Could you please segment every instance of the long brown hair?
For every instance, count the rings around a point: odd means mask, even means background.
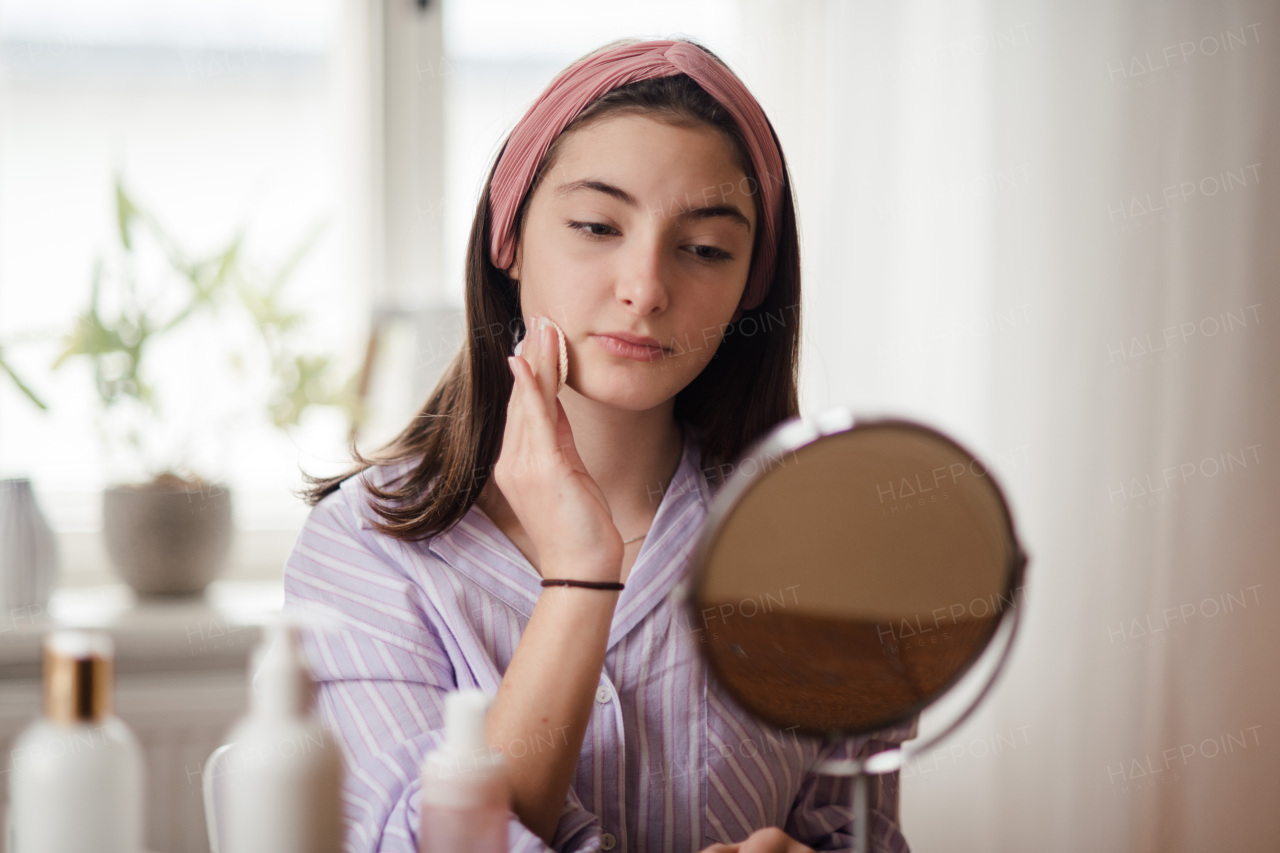
[[[345,473],[330,478],[307,477],[306,499],[313,505],[338,488],[343,481],[375,465],[410,464],[406,472],[381,488],[367,484],[379,531],[404,541],[428,538],[451,528],[469,511],[489,479],[500,452],[512,379],[506,360],[523,325],[515,282],[490,262],[489,192],[494,171],[492,167],[476,209],[469,239],[465,279],[466,338],[418,415],[397,437],[368,458],[351,449],[357,464]],[[714,486],[737,458],[773,426],[799,413],[797,385],[800,332],[800,266],[798,234],[789,173],[784,160],[781,216],[775,273],[765,300],[728,327],[716,353],[700,374],[675,396],[674,417],[691,433],[700,451],[700,467]],[[589,122],[624,113],[641,114],[674,124],[707,124],[722,131],[732,143],[745,174],[756,180],[741,132],[724,107],[685,74],[633,82],[604,94],[575,118],[548,151],[516,218],[519,230],[534,190],[555,160],[561,139]]]

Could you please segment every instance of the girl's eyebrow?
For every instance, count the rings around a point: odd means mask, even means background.
[[[697,207],[689,206],[692,200],[687,195],[683,202],[679,199],[673,197],[668,205],[651,210],[650,214],[669,215],[692,220],[701,220],[720,217],[731,219],[741,225],[750,233],[751,229],[750,222],[737,206],[727,203]],[[621,188],[597,179],[585,179],[562,184],[555,191],[555,197],[563,198],[584,190],[596,191],[614,198],[631,207],[639,207],[635,198]]]
[[[555,192],[556,198],[563,198],[582,190],[592,190],[603,193],[617,199],[627,205],[633,207],[637,206],[636,200],[624,190],[606,182],[595,179],[584,179],[560,185]]]

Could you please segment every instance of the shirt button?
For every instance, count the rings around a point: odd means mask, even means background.
[[[612,834],[605,832],[602,836],[602,849],[605,851],[611,851],[616,845],[616,839]]]
[[[601,704],[606,704],[612,699],[612,692],[607,686],[601,685],[598,689],[595,697],[597,702]]]

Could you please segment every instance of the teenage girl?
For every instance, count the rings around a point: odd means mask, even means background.
[[[486,738],[509,762],[513,787],[511,850],[739,851],[747,853],[842,849],[851,846],[848,782],[808,770],[831,747],[752,720],[708,679],[691,626],[672,593],[690,568],[691,552],[720,473],[771,427],[798,413],[800,266],[791,184],[776,136],[754,97],[715,55],[694,43],[679,40],[614,43],[571,65],[553,81],[507,138],[481,194],[471,232],[466,271],[466,340],[420,413],[392,443],[345,475],[313,484],[313,509],[286,567],[286,609],[324,609],[342,628],[307,633],[321,713],[338,735],[349,767],[345,799],[348,851],[417,851],[419,764],[441,741],[443,696],[463,686],[494,693]],[[897,825],[897,778],[888,775],[872,785],[874,848],[907,850]],[[902,732],[861,742],[864,755]],[[568,370],[561,387],[562,338]]]

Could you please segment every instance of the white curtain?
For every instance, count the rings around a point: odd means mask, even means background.
[[[919,417],[950,431],[993,461],[1031,557],[1027,618],[1010,666],[984,709],[941,750],[909,766],[903,778],[903,823],[916,851],[1271,851],[1280,849],[1280,196],[1280,4],[1265,0],[1214,3],[1135,0],[871,3],[750,1],[741,70],[776,123],[796,179],[806,266],[805,410],[836,404]]]

